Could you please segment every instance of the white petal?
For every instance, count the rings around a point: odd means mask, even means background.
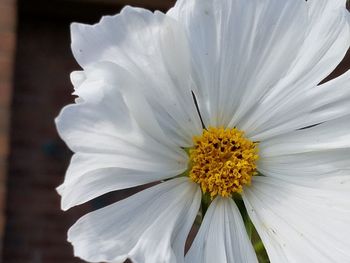
[[[330,177],[334,178],[336,176],[343,180],[349,179],[348,175],[350,174],[350,148],[342,149],[319,152],[312,152],[277,156],[264,158],[260,158],[258,162],[258,168],[261,173],[267,176],[270,176],[278,178],[283,178],[284,180],[293,181],[307,180],[311,181],[311,180],[320,182]]]
[[[283,109],[284,116],[278,116],[281,117],[277,122],[272,120],[273,116],[271,120],[263,129],[257,129],[250,133],[250,139],[257,141],[265,140],[272,137],[294,130],[342,117],[349,114],[350,104],[350,87],[349,83],[350,79],[350,70],[339,77],[323,84],[309,89],[301,96],[294,100],[292,104],[284,104]]]
[[[111,17],[103,17],[99,23],[93,26],[73,23],[71,28],[72,36],[72,50],[77,60],[85,70],[95,63],[106,61],[116,64],[125,69],[134,79],[136,83],[133,88],[135,93],[140,92],[145,96],[155,113],[160,126],[170,135],[171,139],[182,146],[192,146],[192,137],[201,133],[202,127],[192,96],[191,89],[190,61],[189,50],[186,37],[178,23],[171,18],[159,12],[153,13],[143,9],[126,7],[118,15]],[[115,72],[116,79],[126,77]]]
[[[104,194],[109,192],[157,181],[172,177],[182,173],[187,167],[185,163],[181,163],[171,160],[156,158],[148,153],[140,150],[139,154],[115,153],[111,154],[107,153],[76,153],[72,158],[71,162],[67,171],[64,183],[56,189],[62,197],[61,203],[63,211],[72,207],[86,202]]]
[[[105,107],[115,111],[113,103],[119,103],[122,94],[128,109],[127,109],[136,121],[138,126],[144,130],[149,136],[165,145],[174,145],[171,142],[171,136],[166,136],[163,130],[156,119],[155,113],[151,108],[148,101],[144,97],[142,93],[137,90],[137,86],[139,85],[134,77],[126,70],[110,62],[100,62],[89,66],[84,73],[85,81],[78,86],[76,86],[74,94],[79,96],[80,99],[89,103],[96,104],[109,104]],[[117,96],[117,98],[112,97]]]
[[[269,139],[260,143],[259,146],[259,155],[263,158],[291,154],[300,153],[329,151],[339,149],[350,148],[350,116],[348,116],[331,121],[309,128],[292,132]]]
[[[255,108],[245,119],[239,126],[243,129],[248,131],[247,135],[257,140],[262,140],[279,134],[341,116],[345,109],[349,108],[349,104],[342,101],[334,100],[335,105],[330,104],[325,108],[315,108],[314,102],[321,98],[323,91],[319,92],[316,86],[333,71],[343,58],[349,47],[350,43],[350,16],[345,7],[345,0],[337,1],[319,0],[303,2],[309,7],[309,22],[307,28],[307,35],[305,41],[287,75],[276,85],[259,101],[256,103]]]
[[[71,81],[75,89],[76,89],[86,80],[86,76],[84,72],[85,71],[75,71],[71,73],[70,78]]]
[[[101,76],[95,70],[92,75],[87,71],[88,78],[75,91],[83,101],[78,104],[66,106],[56,120],[58,132],[72,150],[77,153],[70,164],[64,184],[58,189],[62,197],[62,208],[66,209],[85,202],[110,191],[121,189],[164,179],[178,175],[187,169],[188,157],[186,153],[167,138],[155,121],[151,111],[144,112],[142,123],[137,123],[133,114],[135,110],[131,112],[126,105],[120,93],[111,86],[108,80],[108,76]],[[106,75],[106,69],[102,72]]]
[[[187,236],[199,209],[201,192],[198,186],[188,181],[188,177],[169,181],[150,188],[121,201],[86,215],[77,221],[68,232],[68,240],[73,244],[75,255],[89,262],[107,262],[122,263],[129,257],[134,263],[180,263],[184,261],[184,247]]]
[[[103,63],[95,66],[86,71],[87,79],[76,89],[75,94],[79,96],[84,102],[76,105],[69,105],[63,109],[56,121],[58,130],[60,134],[74,152],[80,151],[87,152],[93,152],[100,149],[101,151],[108,152],[117,151],[116,140],[121,140],[120,137],[124,137],[129,138],[129,141],[142,146],[149,142],[157,143],[157,149],[153,147],[156,152],[158,147],[165,150],[170,146],[174,146],[159,126],[152,111],[145,111],[142,117],[146,119],[141,119],[139,110],[134,107],[130,101],[130,109],[126,103],[131,96],[128,93],[126,102],[120,91],[126,86],[132,88],[134,84],[133,80],[128,77],[126,71],[110,63]],[[139,99],[139,103],[144,103],[143,107],[147,108],[148,104],[142,100],[142,95],[137,93],[132,94]],[[87,140],[79,136],[82,131],[87,136],[95,137],[95,140]],[[117,81],[115,76],[112,74],[117,72],[121,76]],[[178,147],[173,147],[172,151],[179,152]],[[123,88],[118,89],[115,85],[119,85]],[[124,79],[121,75],[127,76]],[[146,125],[151,122],[153,125]],[[106,137],[104,142],[102,137]]]
[[[311,84],[316,85],[329,75],[342,60],[349,47],[350,41],[350,26],[349,28],[350,17],[345,5],[345,0],[337,0],[333,1],[323,0],[313,0],[305,2],[309,8],[310,23],[308,27],[308,33],[302,49],[299,53],[298,57],[292,71],[288,75],[289,82],[297,81],[288,89],[292,90],[296,87],[296,93],[301,90],[303,91],[308,89],[305,85]],[[299,83],[304,83],[302,87],[298,87]]]
[[[318,185],[317,181],[311,182],[307,185],[303,184],[302,179],[300,185],[296,181],[293,183],[282,180],[269,177],[260,177],[254,177],[251,187],[247,187],[243,195],[243,199],[250,217],[263,241],[269,256],[271,263],[278,263],[307,262],[314,263],[349,262],[350,255],[349,251],[350,241],[350,233],[348,225],[350,218],[350,199],[349,188],[345,189],[333,188],[331,184],[327,189]]]
[[[313,19],[315,23],[317,19],[324,19],[321,15],[328,14],[329,16],[329,12],[333,10],[336,10],[340,8],[346,8],[346,4],[347,0],[336,0],[332,1],[322,0],[308,0],[308,4],[310,8]],[[316,24],[313,26],[317,26]]]
[[[248,237],[241,215],[236,205],[232,199],[228,198],[221,198],[217,197],[212,203],[208,209],[199,231],[191,247],[186,256],[185,262],[192,263],[210,263],[214,262],[227,263],[251,263],[258,262],[256,255]]]
[[[285,76],[303,42],[307,24],[307,7],[304,1],[255,0],[251,1],[241,0],[183,0],[177,2],[175,6],[169,13],[185,26],[191,46],[194,62],[194,77],[197,87],[196,93],[202,115],[207,125],[218,126],[227,126],[231,120],[230,126],[234,126],[237,122],[264,94],[268,89],[279,81],[281,77]]]

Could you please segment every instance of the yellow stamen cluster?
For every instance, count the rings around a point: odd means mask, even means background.
[[[249,185],[251,182],[251,177],[257,174],[256,169],[256,162],[258,158],[258,153],[257,144],[245,138],[243,132],[235,128],[231,129],[217,128],[211,127],[200,136],[193,138],[194,142],[194,147],[189,152],[191,164],[189,175],[190,178],[201,186],[203,193],[209,193],[212,199],[218,195],[225,197],[230,197],[234,193],[241,193],[244,185]]]

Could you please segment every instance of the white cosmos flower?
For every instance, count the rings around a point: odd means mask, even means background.
[[[97,25],[72,24],[72,50],[83,71],[73,72],[71,78],[78,98],[75,104],[65,107],[56,120],[59,133],[74,153],[64,183],[57,189],[62,197],[62,208],[66,210],[109,192],[159,181],[163,182],[119,202],[85,215],[69,230],[68,238],[74,247],[75,255],[89,262],[122,262],[130,257],[134,263],[253,263],[258,261],[245,229],[242,217],[231,195],[240,191],[249,215],[263,242],[272,263],[350,263],[350,72],[324,84],[318,84],[332,72],[345,55],[350,43],[349,15],[345,8],[345,0],[211,0],[179,0],[168,13],[152,12],[143,9],[126,7],[116,16],[104,17]],[[184,257],[184,243],[200,207],[201,197],[205,190],[213,199],[189,253]],[[218,157],[221,150],[226,156]],[[253,176],[258,171],[262,176]],[[228,140],[231,148],[225,146]]]

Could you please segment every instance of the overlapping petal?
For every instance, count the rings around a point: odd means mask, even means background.
[[[343,114],[350,105],[344,104],[344,100],[334,98],[329,103],[326,108],[321,108],[315,107],[315,103],[334,91],[334,93],[341,92],[349,94],[349,86],[344,80],[349,78],[349,73],[329,85],[325,84],[322,88],[316,87],[320,82],[329,75],[342,60],[350,45],[350,16],[345,7],[345,0],[329,1],[323,0],[321,1],[311,1],[303,2],[308,5],[309,13],[309,22],[307,26],[307,32],[303,45],[298,54],[287,75],[282,78],[262,99],[256,102],[255,108],[239,125],[242,129],[246,130],[248,135],[257,140],[262,140],[273,136],[279,134],[331,119],[337,118]]]
[[[349,115],[350,101],[350,72],[346,72],[341,76],[326,83],[309,89],[292,104],[283,106],[285,111],[285,118],[289,114],[288,120],[286,119],[279,124],[274,126],[266,126],[267,128],[259,132],[258,130],[252,133],[251,139],[258,141],[265,140],[272,137],[294,130],[310,126]]]
[[[137,83],[134,88],[136,92],[142,93],[149,103],[156,116],[158,122],[169,135],[169,139],[174,141],[181,146],[190,146],[192,143],[191,139],[193,135],[200,134],[202,126],[191,92],[190,56],[186,36],[182,29],[175,20],[159,12],[152,12],[138,8],[125,7],[119,15],[103,17],[99,23],[93,26],[73,23],[71,28],[72,38],[72,50],[77,60],[84,69],[88,69],[93,64],[99,62],[110,62],[123,68],[133,77]],[[120,73],[115,72],[117,79]]]
[[[146,111],[140,116],[140,112],[132,106],[128,96],[123,97],[114,85],[132,85],[132,83],[123,83],[120,77],[116,83],[106,70],[110,65],[103,64],[95,67],[86,73],[85,79],[75,92],[79,96],[80,102],[74,105],[70,105],[64,108],[56,120],[57,128],[60,135],[71,149],[76,153],[73,157],[63,185],[57,189],[62,196],[62,208],[66,209],[82,203],[108,192],[156,181],[178,175],[187,169],[188,157],[184,151],[169,141],[157,123],[151,111]],[[137,93],[132,97],[137,99]]]
[[[68,232],[68,240],[73,244],[75,255],[90,262],[104,262],[123,263],[128,257],[135,263],[179,263],[184,262],[184,245],[188,234],[199,209],[201,196],[200,187],[185,178],[171,180],[145,190],[126,199],[86,215],[77,221]]]
[[[305,100],[304,95],[332,72],[344,56],[350,43],[349,15],[345,8],[345,0],[329,1],[276,1],[272,0],[260,1],[209,1],[183,0],[177,2],[174,8],[168,13],[185,25],[191,44],[193,57],[194,77],[196,85],[195,89],[201,108],[201,112],[207,125],[238,127],[246,131],[249,136],[256,138],[272,137],[278,128],[279,134],[299,128],[303,119],[309,118],[309,122],[315,124],[321,119],[328,119],[313,112],[314,108],[308,107],[315,97]],[[259,135],[264,132],[264,137]]]
[[[299,176],[299,182],[295,181],[291,182],[281,179],[270,177],[255,177],[250,188],[245,189],[243,197],[248,213],[261,237],[269,256],[271,263],[276,263],[283,262],[287,263],[298,262],[322,263],[337,262],[348,262],[350,257],[348,248],[350,244],[348,223],[350,219],[350,198],[348,188],[339,188],[332,184],[325,188],[324,185],[319,185],[317,180],[306,182]]]
[[[277,262],[348,262],[350,255],[347,248],[350,244],[348,229],[346,225],[350,218],[349,188],[350,182],[350,142],[349,132],[350,128],[350,119],[348,115],[313,127],[288,133],[265,141],[260,144],[260,152],[261,158],[258,164],[258,170],[267,176],[254,178],[251,187],[245,189],[244,199],[248,212],[264,243],[272,263]],[[315,104],[326,105],[328,101],[343,95],[335,93],[318,100]],[[345,95],[344,100],[348,99]]]
[[[349,147],[344,149],[338,149],[326,151],[312,152],[293,154],[282,155],[262,158],[260,159],[258,164],[260,172],[264,175],[279,178],[283,178],[290,181],[311,180],[324,180],[328,178],[333,180],[336,176],[344,180],[348,177],[350,169],[350,151]]]
[[[259,144],[260,154],[260,158],[265,158],[283,155],[308,153],[317,152],[326,152],[331,153],[332,150],[345,149],[350,149],[350,116],[345,117],[323,123],[319,125],[309,128],[291,132],[287,134],[281,135],[268,140],[264,141]]]
[[[217,197],[211,204],[206,214],[199,231],[189,251],[186,256],[186,263],[210,263],[214,262],[227,263],[251,263],[258,262],[253,248],[247,235],[243,221],[239,211],[236,205],[232,199]]]
[[[185,26],[190,43],[193,62],[193,72],[196,85],[195,93],[197,95],[202,115],[207,125],[218,126],[235,126],[239,120],[255,105],[260,98],[286,74],[304,42],[308,20],[306,1],[254,0],[207,0],[203,1],[197,0],[179,0],[169,13]]]

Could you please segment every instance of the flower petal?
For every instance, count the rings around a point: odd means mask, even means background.
[[[330,177],[334,178],[336,176],[345,179],[349,173],[350,169],[350,148],[340,149],[327,151],[313,152],[283,155],[263,158],[260,158],[258,162],[258,168],[261,173],[267,176],[282,178],[289,181],[292,180],[309,180],[326,180]]]
[[[313,127],[301,130],[295,131],[269,139],[260,143],[259,146],[259,154],[261,158],[273,157],[283,155],[313,152],[322,152],[340,149],[350,148],[350,115],[335,120],[329,121]]]
[[[309,22],[307,28],[307,34],[303,45],[298,54],[287,75],[280,80],[261,100],[256,103],[255,107],[243,121],[238,125],[244,130],[248,130],[247,135],[257,140],[262,140],[280,134],[340,116],[349,105],[341,101],[335,100],[336,105],[328,105],[328,108],[315,108],[315,103],[323,94],[326,88],[335,87],[335,84],[346,84],[341,80],[335,81],[332,85],[320,89],[319,92],[317,85],[332,72],[341,61],[349,48],[350,42],[350,16],[345,7],[345,1],[341,0],[332,1],[324,0],[303,2],[308,5],[309,12]],[[348,78],[348,73],[340,79]]]
[[[73,244],[75,255],[89,262],[107,262],[122,263],[129,257],[134,263],[180,263],[184,261],[184,247],[187,236],[199,209],[201,192],[198,186],[188,181],[188,177],[171,180],[145,190],[126,199],[86,215],[77,221],[68,232],[68,240]]]
[[[82,101],[75,105],[70,105],[64,108],[56,120],[57,128],[60,135],[70,148],[77,153],[72,159],[64,184],[57,189],[62,196],[62,208],[66,210],[75,205],[83,203],[107,192],[165,179],[180,174],[187,169],[188,157],[186,153],[176,145],[171,143],[157,124],[151,110],[146,112],[142,116],[138,116],[139,122],[135,120],[136,109],[130,111],[126,104],[125,100],[109,81],[104,69],[102,76],[96,69],[91,72],[86,72],[86,79],[75,91]],[[146,104],[142,109],[147,109]]]
[[[167,13],[185,25],[190,43],[194,66],[193,76],[197,86],[195,91],[203,118],[207,126],[234,126],[264,94],[284,76],[285,76],[303,43],[308,21],[307,8],[305,1],[253,0],[249,1],[243,0],[181,0]]]
[[[266,176],[279,178],[283,178],[284,180],[300,182],[300,177],[304,181],[318,181],[318,183],[327,182],[331,179],[336,183],[343,184],[346,180],[350,180],[349,173],[350,169],[350,165],[349,161],[350,157],[350,148],[345,148],[343,149],[334,149],[322,151],[308,152],[302,153],[281,155],[268,157],[263,157],[259,159],[258,164],[259,173],[260,172]],[[338,181],[334,179],[338,177]]]
[[[103,18],[98,24],[92,26],[88,25],[73,23],[71,28],[72,40],[72,50],[77,60],[85,70],[97,62],[109,62],[124,68],[134,79],[136,84],[133,88],[144,95],[151,106],[161,127],[170,135],[170,139],[185,147],[192,145],[192,137],[201,133],[202,127],[191,92],[190,55],[186,37],[182,29],[175,20],[159,12],[152,12],[138,8],[125,7],[120,14],[112,17],[108,16]],[[116,73],[118,79],[120,73]]]
[[[349,84],[350,78],[350,70],[348,72],[339,77],[328,82],[305,91],[305,94],[288,107],[286,104],[284,110],[286,113],[278,124],[271,122],[272,127],[267,125],[265,129],[259,131],[259,129],[254,132],[250,139],[257,141],[265,140],[272,137],[298,129],[310,126],[342,117],[349,114],[350,102],[350,88]]]
[[[243,197],[248,213],[264,243],[266,249],[268,253],[271,263],[290,262],[308,262],[313,263],[348,262],[350,257],[349,251],[350,241],[350,234],[348,224],[350,217],[350,195],[348,189],[333,188],[332,184],[328,188],[320,187],[316,181],[311,182],[307,185],[303,183],[302,178],[299,177],[301,183],[299,185],[296,181],[292,183],[276,178],[259,176],[254,178],[251,187],[247,187],[244,192]]]
[[[256,255],[248,237],[241,215],[236,205],[232,199],[228,198],[223,198],[217,197],[209,207],[198,233],[191,247],[186,256],[185,262],[192,263],[210,263],[214,262],[227,263],[248,263],[258,262]]]
[[[109,192],[132,187],[166,179],[182,173],[186,168],[185,164],[181,165],[175,161],[156,159],[156,156],[151,156],[143,151],[139,151],[137,155],[118,153],[113,154],[95,153],[76,153],[72,158],[71,162],[67,171],[64,183],[56,189],[62,197],[61,204],[62,210],[67,210],[72,207],[86,202]]]

